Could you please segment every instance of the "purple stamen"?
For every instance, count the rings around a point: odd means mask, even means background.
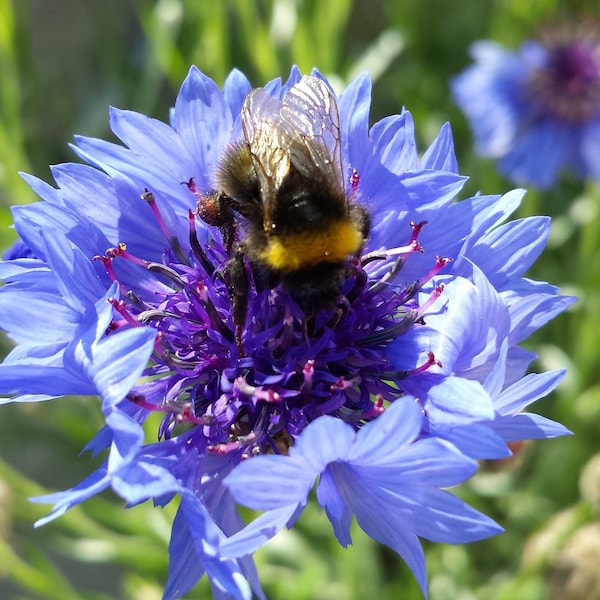
[[[404,287],[393,281],[409,255],[424,251],[417,239],[426,222],[412,223],[409,244],[384,252],[368,254],[348,261],[347,277],[337,309],[320,311],[310,317],[305,316],[281,288],[258,291],[252,288],[248,301],[248,315],[242,332],[243,357],[236,346],[229,293],[218,273],[227,253],[215,240],[208,249],[199,244],[194,213],[188,213],[191,253],[186,262],[180,262],[154,196],[146,191],[144,195],[174,252],[165,252],[165,263],[150,263],[131,256],[123,243],[100,258],[112,279],[117,280],[111,261],[117,257],[144,267],[160,279],[165,291],[154,300],[123,294],[123,300],[110,302],[122,318],[121,325],[154,327],[157,331],[153,362],[145,371],[145,379],[162,387],[149,397],[164,399],[148,401],[144,393],[130,397],[141,409],[165,413],[158,434],[170,439],[183,424],[198,426],[194,435],[202,437],[202,446],[217,454],[238,453],[244,457],[266,452],[285,452],[306,425],[322,414],[331,414],[357,427],[383,413],[386,404],[402,395],[402,380],[439,364],[430,353],[427,362],[412,371],[396,371],[383,350],[393,339],[418,325],[443,291],[438,285],[421,306],[416,303],[417,292],[450,261],[437,257],[436,263],[423,279]],[[388,274],[373,281],[363,266],[372,262],[391,259]],[[187,186],[194,191],[191,179]]]

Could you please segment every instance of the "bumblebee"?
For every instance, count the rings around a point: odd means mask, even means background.
[[[215,177],[216,191],[199,197],[197,212],[206,223],[220,228],[229,258],[224,267],[225,278],[232,302],[232,314],[238,345],[241,349],[241,331],[246,317],[249,286],[249,267],[257,289],[270,289],[280,284],[309,316],[319,309],[335,307],[350,256],[359,254],[369,233],[369,214],[345,190],[341,148],[339,115],[335,96],[323,80],[313,75],[306,75],[279,100],[260,88],[252,90],[245,98],[241,112],[243,139],[226,148]]]

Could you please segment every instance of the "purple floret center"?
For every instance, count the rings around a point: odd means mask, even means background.
[[[549,48],[549,56],[546,66],[533,72],[530,82],[530,91],[539,111],[568,122],[579,122],[588,120],[600,112],[600,45],[589,40],[581,40],[570,43],[561,43]]]
[[[570,45],[560,46],[556,48],[552,56],[551,63],[551,68],[554,72],[557,84],[563,85],[566,89],[567,93],[578,93],[585,92],[589,85],[597,84],[600,78],[600,63],[598,60],[597,49],[584,42],[580,42]]]
[[[130,290],[120,283],[123,300],[113,302],[116,315],[109,333],[114,336],[122,328],[145,326],[157,329],[154,354],[141,383],[128,396],[142,408],[164,413],[158,436],[168,439],[194,427],[202,446],[215,453],[239,452],[243,457],[268,452],[285,452],[305,427],[321,415],[332,415],[358,428],[380,415],[386,404],[402,396],[401,381],[413,373],[396,370],[384,351],[391,341],[422,321],[422,313],[442,293],[439,287],[420,308],[415,299],[420,288],[448,262],[440,258],[426,277],[405,287],[368,276],[369,264],[388,261],[390,275],[396,273],[410,254],[422,250],[416,239],[423,224],[411,224],[413,232],[407,231],[407,246],[390,252],[349,259],[337,307],[306,316],[282,288],[257,290],[251,285],[245,326],[242,335],[242,353],[236,342],[228,289],[223,280],[222,266],[227,258],[220,242],[214,239],[207,247],[198,244],[194,215],[190,214],[190,251],[184,252],[180,243],[172,236],[163,263],[150,263],[129,254],[124,243],[100,257],[109,275],[118,282],[112,262],[123,258],[155,274],[158,288],[154,296]],[[154,197],[146,191],[143,197],[150,202],[157,218],[161,219]],[[414,373],[438,364],[432,354]]]

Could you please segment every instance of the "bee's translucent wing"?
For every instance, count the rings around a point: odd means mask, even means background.
[[[344,194],[343,172],[341,153],[339,114],[335,97],[325,82],[314,75],[306,75],[290,89],[281,101],[271,96],[261,88],[251,91],[245,99],[242,109],[242,126],[255,166],[264,204],[270,205],[292,168],[308,179],[318,182],[323,182],[323,186],[336,189],[341,198]]]
[[[245,138],[248,144],[256,171],[263,199],[267,204],[281,186],[290,169],[290,157],[288,151],[289,143],[289,136],[282,124],[280,112],[282,104],[279,100],[266,93],[261,87],[251,91],[244,101],[241,114],[242,124]]]
[[[344,184],[341,149],[339,115],[336,100],[331,90],[323,80],[313,75],[305,75],[284,97],[280,110],[282,125],[291,141],[288,150],[292,164],[302,175],[313,179],[317,176],[337,187],[343,194]]]

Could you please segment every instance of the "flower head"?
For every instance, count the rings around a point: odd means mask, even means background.
[[[540,41],[528,40],[514,53],[489,40],[474,43],[471,53],[476,63],[452,80],[452,89],[455,99],[468,118],[476,139],[476,150],[483,156],[497,159],[499,171],[519,183],[531,183],[541,188],[549,188],[565,168],[582,178],[589,177],[600,180],[599,144],[600,134],[600,28],[588,21],[577,26],[546,30]]]
[[[261,253],[249,251],[249,203],[268,210],[264,187],[221,208],[234,211],[216,227],[198,217],[209,198],[221,198],[222,157],[249,140],[250,84],[235,70],[221,89],[193,67],[180,91],[168,125],[132,112],[111,110],[111,126],[125,146],[79,137],[74,150],[88,163],[53,166],[57,188],[25,176],[45,202],[13,209],[21,243],[0,266],[0,323],[18,344],[0,367],[0,391],[16,401],[44,400],[68,394],[95,394],[101,398],[106,424],[87,448],[108,455],[102,467],[72,489],[35,500],[55,504],[45,522],[109,486],[131,505],[151,499],[158,505],[181,499],[170,546],[170,575],[164,598],[182,596],[206,571],[216,592],[238,598],[263,597],[250,555],[284,526],[292,526],[318,477],[317,495],[341,544],[350,544],[349,526],[353,516],[368,534],[400,553],[425,591],[424,557],[417,537],[460,544],[497,533],[500,527],[444,490],[472,476],[478,458],[495,459],[509,455],[507,441],[568,434],[561,425],[521,410],[557,386],[564,372],[525,375],[533,356],[517,344],[572,303],[551,285],[522,278],[545,244],[549,221],[535,218],[501,224],[520,202],[521,192],[453,201],[465,179],[458,175],[448,126],[418,159],[410,113],[389,117],[369,128],[370,82],[358,77],[339,97],[327,91],[328,113],[336,128],[333,144],[340,151],[340,187],[350,203],[370,215],[370,231],[364,246],[337,266],[334,298],[306,305],[285,278],[272,281],[265,277]],[[260,99],[279,120],[305,85],[295,68],[286,83],[270,81]],[[304,161],[282,144],[276,147],[283,183],[293,161]],[[164,415],[153,443],[144,443],[143,423],[153,412]],[[234,502],[265,511],[245,526]],[[321,119],[308,110],[293,125],[315,131]],[[306,209],[303,187],[294,201]],[[319,269],[302,273],[309,284]],[[270,133],[282,136],[285,123]]]

